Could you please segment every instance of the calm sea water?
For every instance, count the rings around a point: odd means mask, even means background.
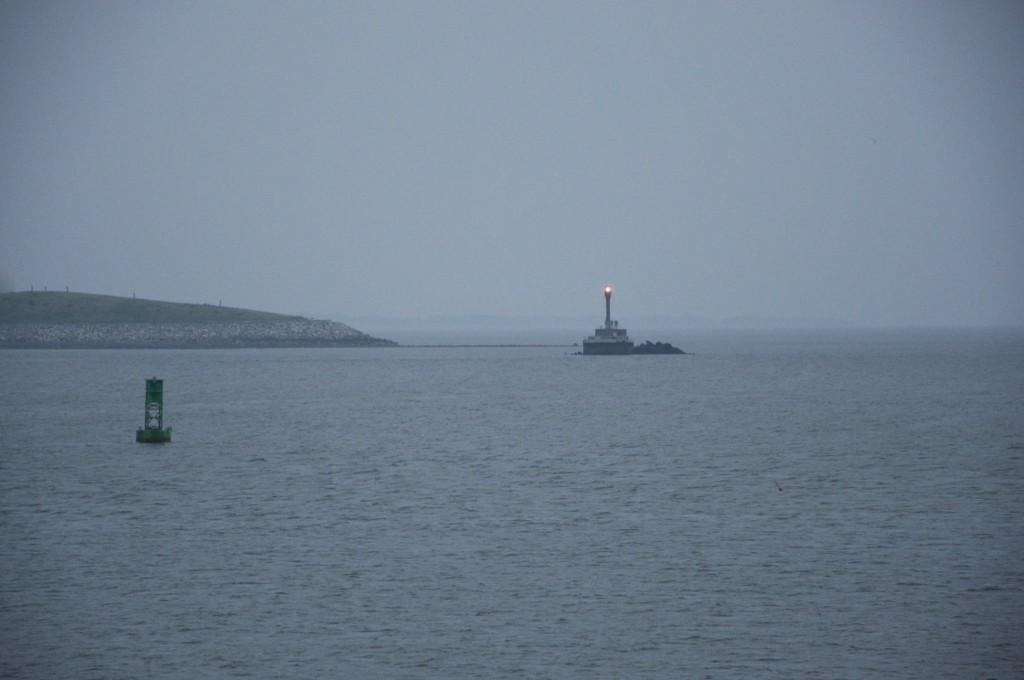
[[[677,334],[672,342],[696,353],[680,357],[579,357],[569,348],[415,348],[356,350],[108,351],[3,351],[0,360],[0,676],[16,678],[883,678],[1024,678],[1024,336],[1021,332]],[[174,428],[170,445],[136,445],[133,431],[142,423],[144,378],[164,378],[166,423]]]

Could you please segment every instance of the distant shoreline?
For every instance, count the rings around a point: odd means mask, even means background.
[[[83,293],[31,291],[0,294],[0,349],[208,349],[318,347],[396,347],[399,343],[365,334],[341,322],[308,319],[303,317],[221,306],[169,302]]]
[[[397,343],[358,332],[343,324],[328,321],[295,320],[285,321],[214,323],[0,323],[0,349],[234,349],[257,348],[379,347],[398,347]]]

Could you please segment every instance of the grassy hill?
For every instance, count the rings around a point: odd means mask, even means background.
[[[47,323],[51,324],[74,323],[218,323],[263,322],[299,320],[303,317],[211,305],[178,303],[92,294],[60,292],[16,292],[0,294],[0,323]]]
[[[189,349],[317,347],[393,347],[398,343],[368,335],[339,322],[308,319],[304,317],[201,304],[187,304],[89,294],[45,291],[0,294],[0,348],[31,349],[71,349],[166,348]]]

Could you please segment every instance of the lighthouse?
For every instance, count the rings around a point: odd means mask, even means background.
[[[604,290],[604,295],[606,302],[606,307],[605,328],[611,328],[612,324],[610,310],[610,302],[612,294],[612,290],[611,286],[606,286]]]
[[[613,290],[610,285],[606,285],[604,291],[606,314],[603,328],[596,328],[594,334],[583,341],[583,355],[624,355],[633,353],[634,345],[627,333],[626,329],[618,327],[618,322],[611,318],[610,304]]]

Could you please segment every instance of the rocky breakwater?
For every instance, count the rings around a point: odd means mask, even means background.
[[[390,347],[398,343],[365,334],[339,322],[303,319],[299,320],[204,323],[0,323],[0,348],[77,349],[206,349],[239,348],[336,347]]]
[[[684,351],[668,343],[658,342],[654,343],[648,341],[634,346],[633,354],[687,354]]]

